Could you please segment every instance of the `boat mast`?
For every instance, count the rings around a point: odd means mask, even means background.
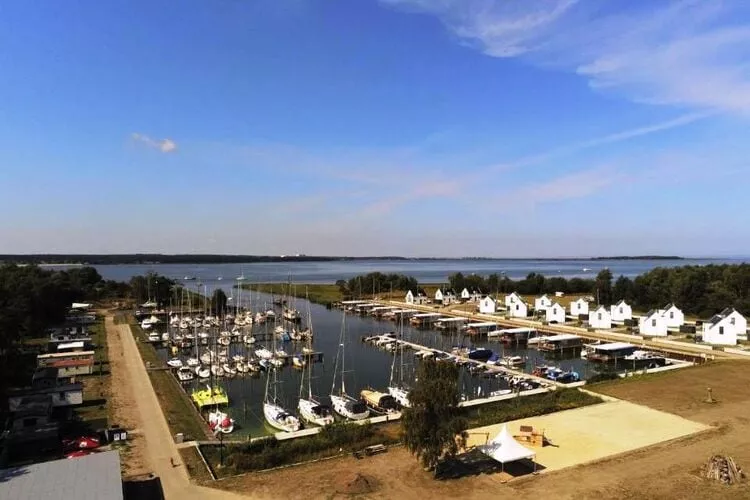
[[[311,311],[307,285],[305,288],[305,297],[307,304],[307,328],[309,331],[307,345],[310,351],[312,350],[311,345],[312,345],[313,331],[311,315]],[[303,366],[303,370],[306,366],[308,369],[308,397],[312,402],[312,387],[311,383],[312,365],[312,357],[308,357],[308,353],[303,352],[302,358]]]

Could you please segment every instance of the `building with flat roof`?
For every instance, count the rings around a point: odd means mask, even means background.
[[[114,451],[96,453],[73,459],[63,459],[0,470],[0,500],[51,500],[64,499],[87,500],[123,500],[123,496],[119,452]]]

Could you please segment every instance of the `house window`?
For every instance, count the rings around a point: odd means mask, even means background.
[[[619,312],[621,314],[623,314],[623,309],[624,308],[620,307]]]
[[[519,306],[517,303],[515,307],[517,311],[518,309],[519,311]]]
[[[731,325],[735,325],[735,318],[730,318],[730,323]]]
[[[654,319],[652,319],[652,327],[655,327],[656,325],[656,320]]]
[[[601,320],[602,318],[602,314],[600,313],[598,313],[598,320]]]
[[[724,328],[725,327],[721,326],[719,328],[719,334],[723,334],[724,332]]]
[[[670,311],[670,316],[669,314],[670,319],[673,319],[674,317],[674,312],[672,311]]]

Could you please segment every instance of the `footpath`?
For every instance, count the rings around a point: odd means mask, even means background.
[[[122,342],[125,372],[123,379],[126,380],[135,396],[135,404],[137,408],[138,426],[145,439],[145,457],[152,472],[160,478],[164,493],[166,499],[193,500],[247,499],[255,497],[199,486],[191,482],[172,436],[156,395],[154,391],[130,328],[127,324],[115,325],[112,316],[107,315],[105,322],[108,337],[118,334]],[[127,388],[113,388],[113,390],[127,390]],[[173,467],[172,460],[179,465]]]

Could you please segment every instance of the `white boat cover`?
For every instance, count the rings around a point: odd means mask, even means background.
[[[71,307],[71,309],[87,309],[91,307],[91,304],[85,303],[73,303]]]
[[[507,426],[503,425],[502,429],[497,436],[485,445],[480,446],[479,449],[484,453],[495,460],[503,464],[535,456],[535,452],[526,448],[519,443],[508,433]]]

